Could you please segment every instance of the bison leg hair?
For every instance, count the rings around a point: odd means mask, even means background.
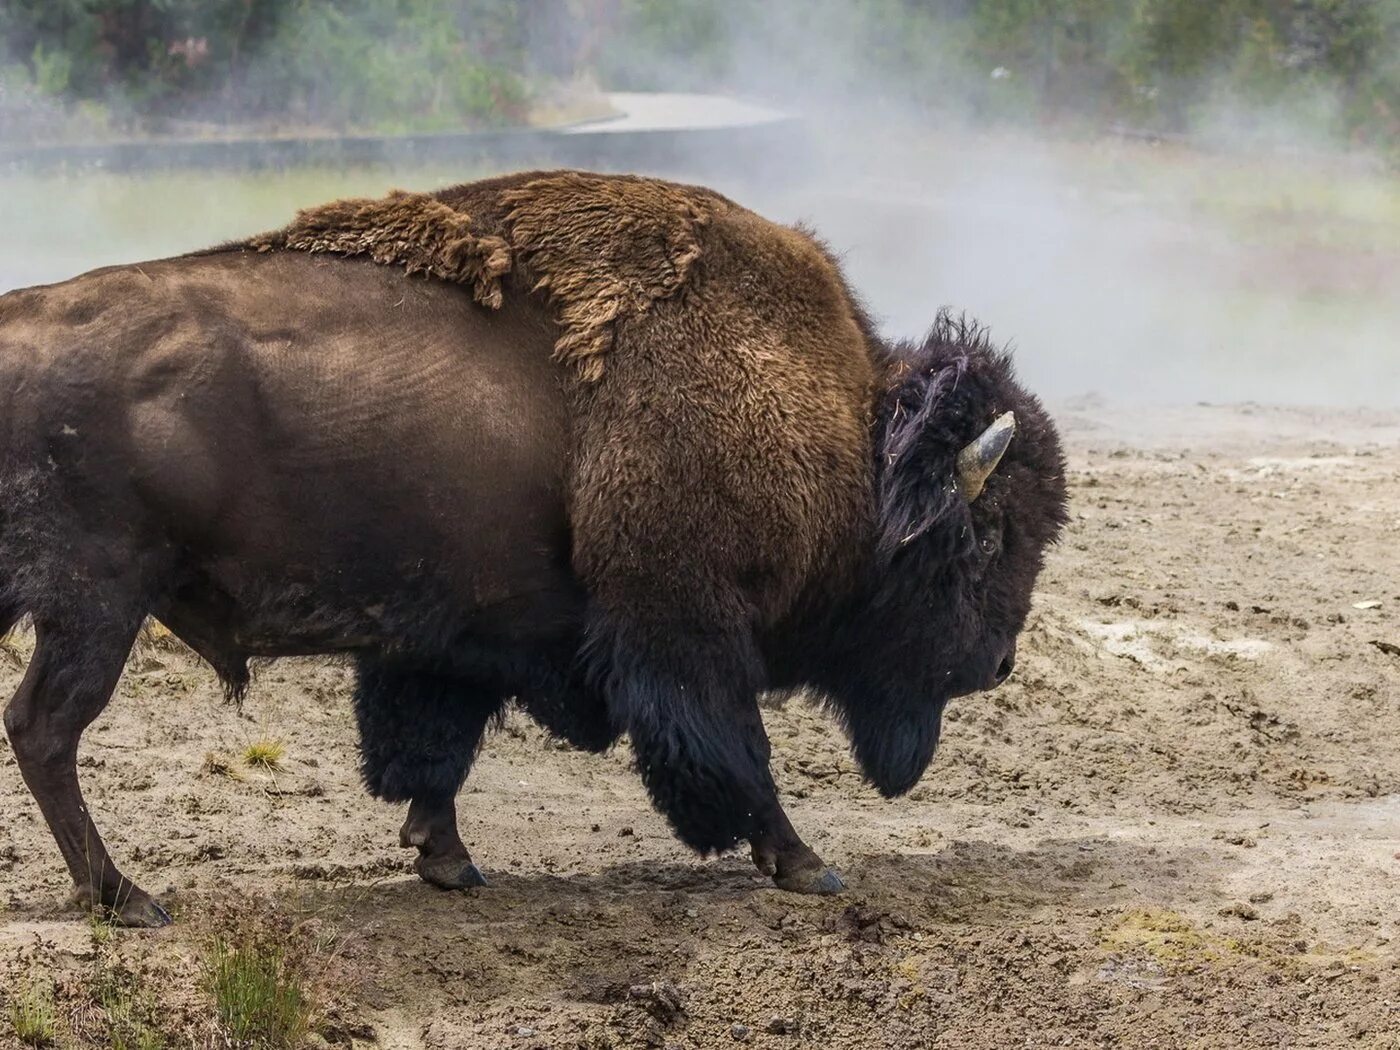
[[[653,801],[683,841],[701,853],[721,852],[749,840],[757,866],[782,888],[799,892],[835,893],[843,883],[798,836],[781,807],[769,768],[770,747],[757,702],[763,672],[752,640],[692,626],[657,629],[654,623],[649,630],[621,630],[600,626],[595,631],[589,652],[607,660],[607,697],[615,720],[629,732],[639,771]]]
[[[102,608],[105,619],[87,624],[72,615],[59,622],[35,615],[36,648],[19,690],[5,710],[4,722],[22,776],[37,801],[74,879],[77,899],[87,907],[104,909],[120,924],[136,927],[158,927],[170,923],[168,912],[116,868],[90,816],[79,785],[76,761],[80,736],[109,702],[144,615],[97,597],[86,608]]]
[[[488,724],[503,708],[504,698],[467,680],[406,666],[377,657],[360,658],[354,708],[360,733],[362,774],[372,795],[390,802],[409,802],[409,812],[400,834],[401,845],[419,849],[415,869],[423,880],[449,890],[487,884],[459,836],[454,799],[469,771]]]

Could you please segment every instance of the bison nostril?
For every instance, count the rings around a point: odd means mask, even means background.
[[[1008,679],[1014,670],[1014,661],[1010,656],[1002,660],[998,668],[995,679],[996,684],[1000,685]]]

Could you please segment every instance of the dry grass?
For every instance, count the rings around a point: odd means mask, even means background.
[[[240,897],[210,902],[192,942],[179,927],[160,941],[125,934],[106,920],[90,918],[91,957],[75,967],[73,954],[39,950],[29,961],[29,972],[0,994],[0,1046],[44,1050],[290,1050],[304,1046],[313,1031],[342,1037],[356,1008],[343,992],[347,982],[359,980],[341,956],[343,941],[321,915],[288,910],[269,899]]]
[[[246,765],[255,768],[260,768],[270,770],[277,770],[286,753],[285,747],[280,741],[268,739],[262,739],[249,744],[244,750],[242,757]]]
[[[108,983],[94,988],[94,998],[101,1011],[101,1020],[107,1044],[113,1050],[165,1050],[168,1044],[163,1034],[154,1023],[156,1007],[149,995],[139,988],[112,978]]]
[[[243,774],[237,766],[233,758],[220,752],[211,751],[206,753],[201,769],[205,775],[224,777],[233,780],[243,780]]]

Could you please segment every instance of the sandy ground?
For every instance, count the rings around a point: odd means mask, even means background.
[[[700,861],[681,849],[647,805],[624,748],[600,759],[559,748],[519,718],[491,739],[460,801],[464,835],[494,887],[451,895],[418,883],[395,839],[401,811],[369,800],[357,784],[347,670],[321,661],[288,661],[264,669],[242,714],[224,705],[211,673],[167,642],[136,653],[114,704],[87,735],[80,773],[114,854],[178,916],[170,930],[108,935],[65,910],[67,876],[5,743],[0,754],[0,989],[56,980],[62,1009],[81,1031],[85,982],[100,962],[140,981],[172,1048],[207,1036],[210,1012],[199,961],[220,907],[267,909],[313,931],[319,1037],[334,1044],[399,1048],[668,1047],[1343,1046],[1400,1047],[1400,653],[1400,580],[1400,414],[1206,406],[1140,413],[1086,401],[1056,407],[1072,453],[1073,524],[1046,571],[1014,679],[998,692],[955,704],[936,763],[908,798],[887,803],[861,783],[836,728],[801,703],[768,713],[777,775],[797,827],[849,880],[841,898],[799,898],[771,889],[740,855]],[[232,755],[265,736],[287,745],[282,771],[222,776],[205,768],[209,751]],[[21,635],[0,656],[0,688],[14,689],[29,642]],[[7,1010],[0,1010],[0,1046],[14,1043]]]

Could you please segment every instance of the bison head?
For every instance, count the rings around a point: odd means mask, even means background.
[[[832,626],[832,636],[842,640],[826,656],[828,696],[850,732],[855,754],[867,778],[886,796],[901,794],[918,782],[938,743],[943,708],[950,698],[996,687],[1012,672],[1017,637],[1027,616],[1044,553],[1066,520],[1064,465],[1056,430],[1038,400],[1016,383],[1008,355],[993,348],[980,327],[942,312],[923,344],[892,347],[887,365],[886,386],[877,414],[874,447],[875,543],[855,597]]]

